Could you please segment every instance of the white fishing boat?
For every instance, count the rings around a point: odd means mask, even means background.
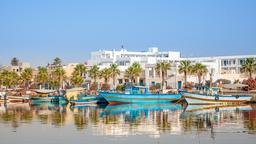
[[[182,94],[188,104],[217,104],[234,103],[243,103],[250,102],[252,97],[250,96],[243,95],[241,96],[235,95],[237,96],[231,95],[222,95],[216,94],[214,95],[200,94],[185,92],[180,93]]]

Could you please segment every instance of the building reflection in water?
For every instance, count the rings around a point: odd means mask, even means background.
[[[111,106],[95,106],[73,107],[65,105],[59,105],[48,103],[37,105],[32,105],[28,103],[12,104],[10,103],[5,105],[1,103],[0,108],[0,123],[15,128],[22,126],[24,124],[28,125],[34,123],[45,125],[45,124],[60,128],[69,124],[74,125],[78,131],[87,130],[90,126],[92,130],[93,135],[112,135],[117,136],[140,135],[148,135],[152,137],[158,137],[162,134],[178,134],[178,135],[195,132],[200,134],[201,133],[209,132],[210,136],[214,139],[215,133],[222,132],[246,132],[250,134],[256,134],[256,111],[254,105],[224,106],[220,107],[212,106],[204,106],[188,107],[184,110],[181,104],[134,104]]]

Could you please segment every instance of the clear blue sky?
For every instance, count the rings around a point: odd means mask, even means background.
[[[71,62],[82,62],[86,60],[90,57],[90,52],[99,49],[118,49],[122,45],[129,50],[145,50],[149,47],[155,46],[160,48],[162,51],[171,50],[177,50],[182,52],[182,56],[199,56],[222,55],[247,54],[256,54],[256,0],[0,0],[0,64],[9,64],[11,57],[17,57],[23,61],[27,61],[36,65],[51,62],[53,58],[57,56],[63,59],[64,63]]]

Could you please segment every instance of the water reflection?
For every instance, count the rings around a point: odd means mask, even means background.
[[[243,132],[250,133],[255,133],[256,112],[253,105],[227,105],[223,106],[205,105],[188,105],[185,109],[185,110],[181,115],[181,120],[183,120],[183,124],[185,132],[186,131],[191,131],[195,127],[197,131],[201,131],[210,130],[213,134],[213,132],[218,133],[228,133],[226,132],[237,133]]]
[[[154,137],[158,137],[162,134],[183,134],[195,132],[203,132],[207,131],[211,133],[211,137],[214,138],[216,133],[237,133],[241,132],[251,134],[256,134],[256,105],[238,105],[216,106],[212,106],[208,105],[204,106],[197,105],[184,107],[180,104],[130,104],[110,106],[102,105],[91,105],[80,107],[71,107],[68,105],[61,105],[49,103],[37,104],[22,103],[18,104],[0,104],[0,124],[4,124],[10,127],[17,128],[25,124],[28,126],[33,124],[42,125],[51,125],[57,128],[60,128],[69,125],[73,125],[77,131],[82,131],[91,128],[93,135],[112,135],[116,136],[139,135],[148,135]]]

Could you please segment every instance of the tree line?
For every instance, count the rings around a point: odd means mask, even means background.
[[[59,89],[63,88],[63,81],[69,79],[72,85],[77,87],[82,85],[86,78],[87,73],[92,80],[94,85],[97,85],[97,79],[103,79],[104,81],[102,88],[106,90],[110,89],[109,81],[112,80],[112,83],[115,89],[116,87],[116,79],[121,73],[119,69],[117,64],[111,64],[110,67],[101,70],[97,65],[93,65],[90,69],[84,64],[77,64],[70,78],[66,78],[66,73],[62,66],[62,62],[60,58],[56,57],[51,65],[47,67],[38,67],[38,71],[36,75],[33,75],[33,71],[32,68],[27,68],[22,71],[20,75],[14,71],[2,70],[0,72],[0,85],[6,86],[8,88],[14,87],[18,85],[28,89],[32,82],[40,85],[40,88],[48,84],[50,88],[55,89]],[[200,63],[193,64],[190,60],[184,60],[180,62],[178,68],[178,72],[184,75],[184,80],[185,88],[187,85],[187,75],[196,75],[198,79],[198,84],[202,86],[202,79],[208,72],[207,66]],[[135,84],[139,84],[138,80],[140,76],[144,70],[139,63],[135,62],[129,67],[125,71],[124,76],[128,79],[130,83]],[[167,75],[169,69],[170,71],[172,67],[172,63],[161,61],[156,64],[155,68],[156,72],[160,75],[161,81],[161,87],[163,90]],[[256,64],[254,58],[247,58],[242,66],[242,70],[248,73],[250,78],[252,78],[252,73],[256,72]],[[11,62],[12,66],[17,66],[19,62],[17,58],[13,58]]]

